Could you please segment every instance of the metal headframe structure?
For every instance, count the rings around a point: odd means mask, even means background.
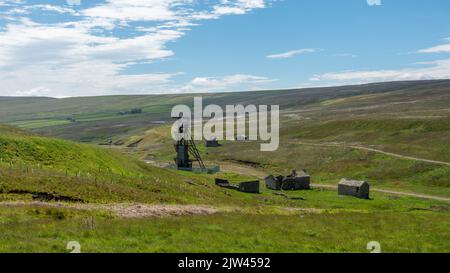
[[[177,142],[175,148],[177,153],[177,157],[175,160],[179,169],[192,169],[192,162],[197,162],[202,170],[206,170],[206,167],[202,159],[199,151],[192,137],[190,129],[190,123],[186,121],[182,121],[178,129],[181,136]],[[176,118],[179,120],[183,120],[183,118]]]

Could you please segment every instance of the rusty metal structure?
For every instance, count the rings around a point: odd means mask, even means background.
[[[176,143],[174,146],[177,154],[176,158],[174,160],[179,170],[192,171],[193,169],[193,162],[197,162],[199,166],[202,171],[206,171],[206,168],[199,151],[197,148],[190,132],[189,126],[185,122],[181,122],[181,123],[178,129],[178,133],[182,136]],[[177,119],[182,119],[179,117],[174,117]]]

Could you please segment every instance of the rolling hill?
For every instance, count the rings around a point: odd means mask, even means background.
[[[380,240],[384,252],[450,252],[449,208],[447,199],[450,195],[450,157],[450,80],[435,81],[381,83],[355,86],[215,94],[204,94],[204,104],[279,104],[282,111],[280,150],[270,153],[261,153],[257,142],[223,142],[220,148],[207,148],[199,142],[200,151],[207,163],[221,165],[223,170],[216,175],[191,173],[157,167],[173,160],[173,141],[170,136],[169,113],[172,106],[179,103],[192,104],[194,95],[120,96],[55,99],[51,98],[0,98],[0,122],[10,125],[0,125],[0,252],[64,252],[68,241],[77,240],[81,243],[83,252],[346,252],[366,252],[367,241]],[[270,173],[280,174],[303,168],[307,169],[314,182],[312,191],[276,192],[261,186],[261,194],[247,194],[217,187],[214,183],[214,177],[226,178],[234,182],[259,179]],[[372,187],[371,201],[338,196],[334,187],[341,177],[369,180]],[[417,194],[407,195],[391,192],[393,190]],[[134,147],[126,147],[131,143],[143,139]],[[432,195],[438,199],[424,198],[421,194]],[[110,139],[115,145],[105,145]]]
[[[129,156],[124,155],[115,150],[76,143],[70,141],[43,137],[13,127],[1,125],[0,130],[0,200],[31,200],[36,197],[40,200],[39,195],[49,197],[53,200],[59,198],[87,203],[139,202],[144,203],[202,203],[206,204],[215,202],[234,203],[242,201],[229,198],[217,189],[208,189],[203,186],[209,179],[205,177],[156,168]]]
[[[229,104],[277,104],[284,113],[294,115],[300,110],[304,119],[314,121],[323,119],[349,116],[375,114],[381,117],[384,113],[394,115],[408,111],[437,110],[442,109],[444,114],[450,100],[449,92],[450,80],[439,80],[437,81],[425,81],[378,83],[364,85],[318,88],[227,93],[190,94],[123,96],[89,97],[56,99],[52,98],[10,98],[0,97],[0,123],[6,123],[35,131],[50,136],[54,136],[83,142],[98,143],[106,140],[111,137],[116,138],[129,137],[157,126],[163,121],[171,122],[170,111],[173,106],[179,104],[193,105],[193,96],[203,96],[204,105],[211,104],[217,104],[223,106]],[[132,115],[119,115],[134,108],[142,109],[143,113]]]

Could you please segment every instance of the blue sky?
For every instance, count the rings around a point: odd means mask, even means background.
[[[218,92],[339,85],[384,81],[450,78],[450,1],[446,0],[185,0],[72,0],[50,1],[26,0],[0,0],[0,96],[48,96],[59,97],[128,94],[151,94],[193,92]]]

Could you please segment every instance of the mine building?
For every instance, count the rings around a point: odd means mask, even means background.
[[[293,170],[291,174],[287,176],[279,176],[275,177],[271,175],[265,178],[266,186],[268,189],[275,190],[310,190],[310,182],[311,178],[309,174],[308,175],[305,169],[298,173],[297,171]]]
[[[339,182],[338,187],[338,194],[341,195],[352,196],[363,199],[369,199],[369,195],[370,187],[367,181],[360,181],[343,179]]]
[[[230,183],[229,181],[224,179],[216,178],[215,180],[215,184],[220,187],[235,190],[246,193],[260,193],[260,182],[258,181],[240,182],[242,183],[234,184]]]

